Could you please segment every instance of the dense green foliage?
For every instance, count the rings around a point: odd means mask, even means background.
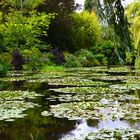
[[[75,6],[74,0],[45,0],[43,4],[41,4],[37,7],[37,11],[39,12],[52,13],[56,13],[55,19],[52,21],[48,31],[48,36],[46,41],[51,45],[53,49],[57,47],[58,48],[62,50],[69,48],[70,44],[71,44],[70,35],[70,31],[72,27],[71,26],[71,22],[72,22],[70,18],[70,14],[73,13],[77,6],[76,4]]]
[[[36,140],[42,140],[44,139],[53,140],[57,139],[66,140],[117,139],[140,139],[140,132],[139,128],[140,124],[140,81],[139,70],[133,69],[130,65],[134,64],[135,54],[136,56],[135,64],[136,68],[140,69],[140,12],[140,1],[137,1],[126,8],[126,13],[128,21],[124,13],[125,11],[122,4],[122,0],[85,0],[85,7],[83,11],[75,11],[78,6],[74,2],[74,0],[1,0],[0,3],[0,138],[4,138],[4,140],[23,140],[27,139]],[[121,64],[125,64],[129,66],[117,66]],[[132,41],[130,31],[134,37]]]
[[[94,13],[90,13],[86,11],[80,13],[76,13],[72,14],[72,21],[73,21],[71,34],[72,42],[71,42],[74,48],[72,49],[76,51],[77,51],[81,49],[90,49],[99,41],[101,33],[100,27],[98,22],[97,19],[96,15]]]
[[[140,8],[139,10],[140,5],[140,1],[137,1],[133,3],[128,6],[126,10],[126,14],[131,25],[130,30],[133,36],[134,47],[137,51],[137,52],[136,56],[137,55],[135,64],[138,69],[140,68],[140,57],[139,59],[140,55],[140,21],[139,23],[140,17]]]
[[[66,67],[82,67],[80,66],[88,67],[102,65],[130,64],[134,64],[135,54],[132,47],[132,42],[130,33],[128,29],[128,22],[126,17],[124,13],[125,9],[124,9],[120,0],[114,1],[104,0],[102,4],[99,0],[95,1],[91,0],[85,0],[84,10],[81,12],[77,12],[75,11],[78,6],[73,0],[34,0],[22,1],[14,0],[16,1],[5,0],[7,1],[0,1],[0,58],[2,62],[11,67],[8,68],[21,69],[36,70],[47,65],[49,66],[53,65],[62,65]],[[138,21],[139,17],[138,10],[134,11],[137,9],[139,2],[135,4],[130,5],[127,9],[127,14],[129,21],[133,24],[130,29],[133,35],[134,46],[137,52],[135,53],[139,56],[139,36],[137,36],[136,31],[139,31],[139,26]],[[136,62],[137,66],[139,62],[139,57],[137,57]],[[129,17],[132,17],[133,14],[133,23]],[[13,51],[18,50],[18,53]],[[18,57],[22,59],[17,60]]]
[[[2,77],[6,76],[6,74],[8,70],[8,66],[2,62],[0,62],[0,77]]]
[[[42,46],[45,47],[45,44],[47,48],[47,44],[41,40],[40,39],[41,36],[47,37],[47,30],[49,27],[50,21],[54,16],[54,15],[42,13],[37,13],[34,11],[29,12],[27,17],[23,15],[22,11],[12,11],[7,15],[3,17],[3,20],[5,20],[5,22],[0,24],[0,34],[1,38],[0,42],[2,42],[1,46],[4,50],[3,51],[9,51],[16,47],[20,48],[25,49],[29,48],[33,46],[40,47]],[[46,28],[45,29],[45,30],[42,29]],[[2,49],[0,50],[2,51]]]
[[[9,12],[11,8],[17,10],[23,11],[26,12],[24,11],[28,12],[27,11],[35,9],[36,7],[44,2],[44,0],[1,0],[0,5],[0,10],[5,14]]]

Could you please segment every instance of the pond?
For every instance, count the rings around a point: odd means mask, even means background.
[[[63,72],[45,72],[13,71],[9,72],[7,77],[0,79],[0,140],[121,140],[140,140],[140,72],[130,68],[131,67],[113,67],[109,68],[105,67],[94,67],[92,68],[71,68],[67,69]]]

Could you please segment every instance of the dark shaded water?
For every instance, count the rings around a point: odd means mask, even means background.
[[[80,139],[83,134],[86,134],[94,130],[102,128],[129,128],[140,129],[140,121],[136,120],[134,121],[116,120],[114,121],[110,120],[104,121],[91,119],[69,120],[66,118],[58,118],[51,116],[45,117],[41,116],[41,112],[45,110],[49,110],[49,106],[52,104],[56,104],[60,102],[55,100],[54,101],[50,101],[45,98],[52,94],[56,94],[51,92],[50,93],[49,88],[50,88],[46,82],[38,83],[40,82],[26,82],[26,80],[21,80],[17,81],[9,82],[5,81],[5,82],[1,81],[0,84],[0,90],[12,90],[35,91],[44,95],[46,96],[38,97],[38,99],[32,100],[32,102],[39,103],[41,107],[37,107],[26,111],[24,112],[28,114],[25,118],[21,119],[17,119],[13,122],[0,121],[0,140],[57,140],[61,139],[65,140],[69,138],[71,138],[71,140],[75,138]],[[133,92],[137,92],[137,95],[140,95],[140,90],[138,90]],[[119,73],[115,74],[119,76]]]

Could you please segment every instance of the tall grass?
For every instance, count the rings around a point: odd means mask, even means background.
[[[65,68],[62,66],[51,66],[45,65],[47,66],[42,67],[41,71],[48,72],[64,72]]]

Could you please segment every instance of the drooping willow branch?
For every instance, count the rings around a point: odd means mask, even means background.
[[[116,37],[114,37],[117,42],[119,42],[121,48],[121,52],[120,52],[117,50],[118,53],[121,54],[121,58],[122,56],[123,60],[126,52],[131,53],[132,49],[132,42],[131,35],[128,28],[129,28],[129,24],[126,17],[124,12],[124,8],[121,0],[103,0],[101,3],[101,0],[95,0],[96,8],[96,13],[99,17],[102,23],[103,24],[107,26],[113,27],[115,34]]]

